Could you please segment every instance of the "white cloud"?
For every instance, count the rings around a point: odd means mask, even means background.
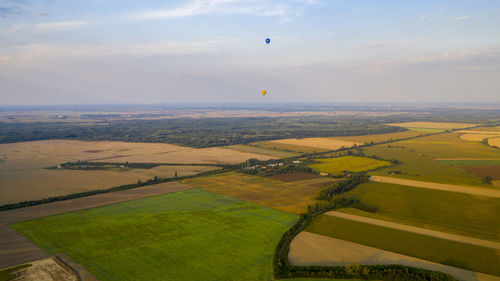
[[[87,22],[83,21],[62,21],[60,22],[52,22],[40,23],[36,24],[36,29],[39,30],[45,31],[62,30],[68,30],[80,27],[87,24]]]
[[[421,39],[405,40],[400,40],[386,41],[376,42],[364,45],[363,48],[364,48],[383,47],[393,45],[407,44],[412,43],[421,42],[425,40],[426,39],[419,38]]]
[[[220,46],[228,42],[231,39],[223,39],[217,38],[212,40],[191,42],[169,41],[131,44],[84,45],[58,44],[34,44],[17,46],[11,54],[4,54],[0,53],[0,62],[26,63],[30,63],[38,61],[52,60],[56,58],[94,58],[109,57],[130,56],[145,57],[158,55],[165,56],[169,56],[213,53],[218,51]]]
[[[472,19],[468,16],[461,16],[463,17],[459,17],[452,19],[455,21],[463,21]]]
[[[419,18],[423,19],[426,19],[432,16],[433,15],[426,14],[428,15],[423,15]]]
[[[135,20],[148,20],[171,19],[202,15],[227,15],[242,14],[260,16],[274,16],[283,19],[288,19],[290,14],[294,15],[298,15],[302,6],[317,4],[317,0],[296,0],[291,3],[260,0],[194,0],[185,5],[170,9],[161,9],[142,11],[134,13],[128,18]]]

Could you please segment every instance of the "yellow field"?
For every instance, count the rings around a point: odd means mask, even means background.
[[[160,166],[150,169],[133,169],[126,171],[70,170],[48,170],[44,168],[72,161],[88,161],[144,163],[232,163],[245,161],[250,158],[269,159],[273,157],[221,148],[196,149],[167,144],[115,142],[106,141],[94,142],[55,140],[4,144],[0,144],[0,158],[5,160],[5,162],[0,161],[0,205],[28,200],[35,200],[50,197],[97,189],[104,189],[150,179],[155,176],[164,177],[172,177],[177,170],[178,176],[189,175],[213,169],[215,167],[197,166]]]
[[[288,144],[274,142],[268,141],[264,141],[260,142],[255,142],[250,145],[266,149],[273,150],[280,152],[296,153],[300,154],[307,153],[321,152],[328,151],[328,149],[324,149],[313,147]]]
[[[295,146],[312,147],[318,149],[331,150],[335,150],[339,149],[343,147],[351,147],[355,145],[363,145],[360,143],[349,141],[340,140],[329,138],[305,138],[303,139],[285,139],[269,141],[269,143],[291,145]]]
[[[488,143],[490,146],[494,146],[500,148],[500,138],[490,138],[492,139],[488,139]]]
[[[354,172],[358,172],[376,169],[377,168],[391,165],[391,162],[386,161],[382,161],[370,158],[365,157],[349,156],[340,157],[321,159],[314,159],[314,160],[322,163],[312,164],[308,166],[320,172],[325,172],[331,174],[341,174],[346,171]]]
[[[457,123],[437,122],[407,122],[403,123],[398,123],[386,124],[386,125],[403,127],[406,128],[432,129],[440,129],[444,130],[455,129],[467,128],[477,126],[477,124],[463,123]]]
[[[273,159],[273,157],[254,153],[244,152],[221,148],[207,148],[199,149],[169,144],[151,143],[135,143],[108,141],[93,141],[89,142],[85,141],[51,140],[49,141],[21,142],[21,143],[0,144],[0,157],[7,161],[19,159],[58,158],[53,164],[70,161],[78,161],[122,162],[139,163],[238,163],[251,158],[257,158],[263,160]]]
[[[247,145],[237,144],[239,145],[235,145],[227,146],[226,148],[244,152],[255,153],[263,155],[267,155],[275,157],[286,158],[295,156],[299,155],[298,153],[283,151],[271,148],[268,148],[251,145]]]
[[[43,168],[55,164],[53,161],[44,159],[34,159],[34,161],[14,160],[0,163],[0,173],[1,177],[0,186],[0,205],[30,200],[35,200],[50,197],[97,189],[104,189],[121,185],[134,183],[139,180],[143,181],[157,176],[162,177],[173,177],[177,170],[178,176],[195,174],[204,171],[215,169],[215,167],[201,166],[160,166],[149,169],[132,169],[124,172],[112,171],[86,170],[68,170],[64,169],[56,170],[48,170]]]
[[[485,134],[473,133],[471,134],[466,134],[460,135],[460,138],[467,141],[481,141],[484,139],[489,138],[500,137],[500,134]]]
[[[337,140],[368,144],[372,142],[376,143],[383,142],[391,140],[405,139],[406,138],[426,135],[426,132],[414,131],[404,131],[406,132],[401,132],[381,134],[367,135],[357,136],[335,137],[331,139]]]
[[[191,186],[222,194],[276,209],[291,213],[304,213],[307,209],[307,205],[314,203],[315,199],[319,192],[324,187],[317,183],[325,183],[333,180],[330,178],[322,178],[289,182],[239,173],[232,172],[229,173],[183,180],[182,182]]]

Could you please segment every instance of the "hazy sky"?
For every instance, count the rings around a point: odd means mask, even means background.
[[[192,0],[170,1],[104,0],[0,0],[0,105],[207,102],[215,103],[258,102],[465,102],[500,103],[500,0],[401,1],[349,0]],[[269,92],[264,98],[259,94],[263,88]],[[271,44],[266,46],[265,37],[271,37]]]

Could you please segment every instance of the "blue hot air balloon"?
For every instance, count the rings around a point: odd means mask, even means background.
[[[269,44],[271,40],[269,39],[271,38],[266,38],[265,40],[266,44]]]

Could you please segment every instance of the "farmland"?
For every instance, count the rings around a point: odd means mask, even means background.
[[[309,232],[303,231],[295,237],[290,246],[289,258],[292,264],[297,265],[312,265],[335,266],[349,266],[353,264],[366,265],[371,265],[378,264],[382,265],[389,264],[398,264],[415,267],[444,272],[449,274],[460,280],[467,281],[490,280],[495,280],[482,277],[487,277],[483,274],[439,264],[416,258],[355,243]]]
[[[434,182],[443,183],[465,185],[471,185],[486,186],[481,179],[469,174],[464,171],[432,159],[416,151],[398,144],[396,145],[378,145],[364,148],[363,150],[367,156],[374,156],[386,159],[396,159],[402,162],[394,166],[380,169],[376,171],[370,172],[370,174],[383,176],[387,176]]]
[[[262,148],[269,149],[291,153],[296,153],[298,154],[311,153],[329,151],[326,149],[315,147],[285,143],[272,142],[268,141],[264,141],[262,142],[255,142],[250,145]]]
[[[500,138],[490,138],[492,139],[488,139],[488,144],[495,147],[500,148]]]
[[[350,141],[337,140],[332,138],[305,138],[303,139],[284,139],[269,141],[268,143],[276,144],[287,145],[302,147],[312,147],[317,149],[326,150],[335,150],[339,149],[343,147],[351,147],[356,145],[360,145],[363,143],[357,143]]]
[[[438,122],[406,122],[404,123],[398,123],[386,124],[392,126],[397,126],[407,128],[411,130],[414,130],[426,132],[436,132],[455,129],[460,129],[472,127],[477,126],[477,124],[461,123]]]
[[[227,147],[227,148],[239,151],[253,153],[275,157],[285,158],[300,155],[297,153],[289,152],[280,150],[261,147],[253,145],[232,145]]]
[[[431,261],[494,275],[500,275],[500,262],[495,249],[477,246],[404,231],[345,219],[326,215],[322,215],[306,228],[307,231],[353,242],[389,251],[424,259]],[[425,245],[425,247],[417,246],[419,245]]]
[[[308,166],[318,171],[336,175],[341,174],[346,171],[354,172],[358,172],[370,170],[386,166],[390,166],[391,162],[386,161],[382,161],[370,158],[353,156],[345,156],[341,157],[321,159],[317,159],[313,160],[321,163],[316,164],[311,164]]]
[[[393,140],[404,139],[413,137],[426,135],[426,133],[412,130],[407,131],[391,133],[382,134],[366,135],[355,136],[337,137],[332,138],[336,140],[348,141],[358,143],[362,143],[366,144],[383,142]]]
[[[53,140],[21,143],[0,144],[0,156],[7,161],[0,163],[0,174],[2,178],[0,182],[0,205],[28,200],[36,200],[44,198],[98,189],[104,189],[150,179],[156,176],[165,178],[172,177],[177,173],[178,176],[192,175],[205,171],[216,169],[216,167],[204,166],[157,166],[151,169],[109,170],[74,170],[60,169],[50,170],[45,168],[58,165],[70,161],[87,161],[145,163],[225,163],[234,161],[240,162],[250,158],[270,159],[273,157],[252,153],[241,152],[220,148],[195,149],[166,144],[156,144],[113,142],[94,142]]]
[[[362,213],[367,216],[380,216],[388,220],[442,231],[455,233],[467,236],[500,241],[500,219],[497,215],[500,211],[500,199],[444,191],[424,189],[415,187],[373,182],[360,185],[345,195],[358,195],[363,202],[379,206],[376,214]],[[359,211],[348,209],[350,213]]]
[[[433,158],[496,158],[500,157],[500,150],[484,145],[480,143],[461,140],[457,134],[453,133],[445,133],[436,135],[426,136],[410,140],[402,141],[395,143],[395,145],[403,146],[421,153]]]
[[[331,182],[333,179],[325,178],[320,178],[289,182],[233,172],[234,173],[228,173],[184,180],[182,182],[188,185],[233,197],[250,202],[292,213],[304,213],[307,209],[307,205],[314,203],[316,198],[323,187],[317,183]]]
[[[34,242],[49,253],[65,252],[101,280],[227,280],[236,278],[240,280],[266,280],[272,276],[271,255],[280,236],[297,218],[293,215],[247,203],[236,199],[197,189],[184,191],[142,199],[15,224],[14,228],[28,236]]]

